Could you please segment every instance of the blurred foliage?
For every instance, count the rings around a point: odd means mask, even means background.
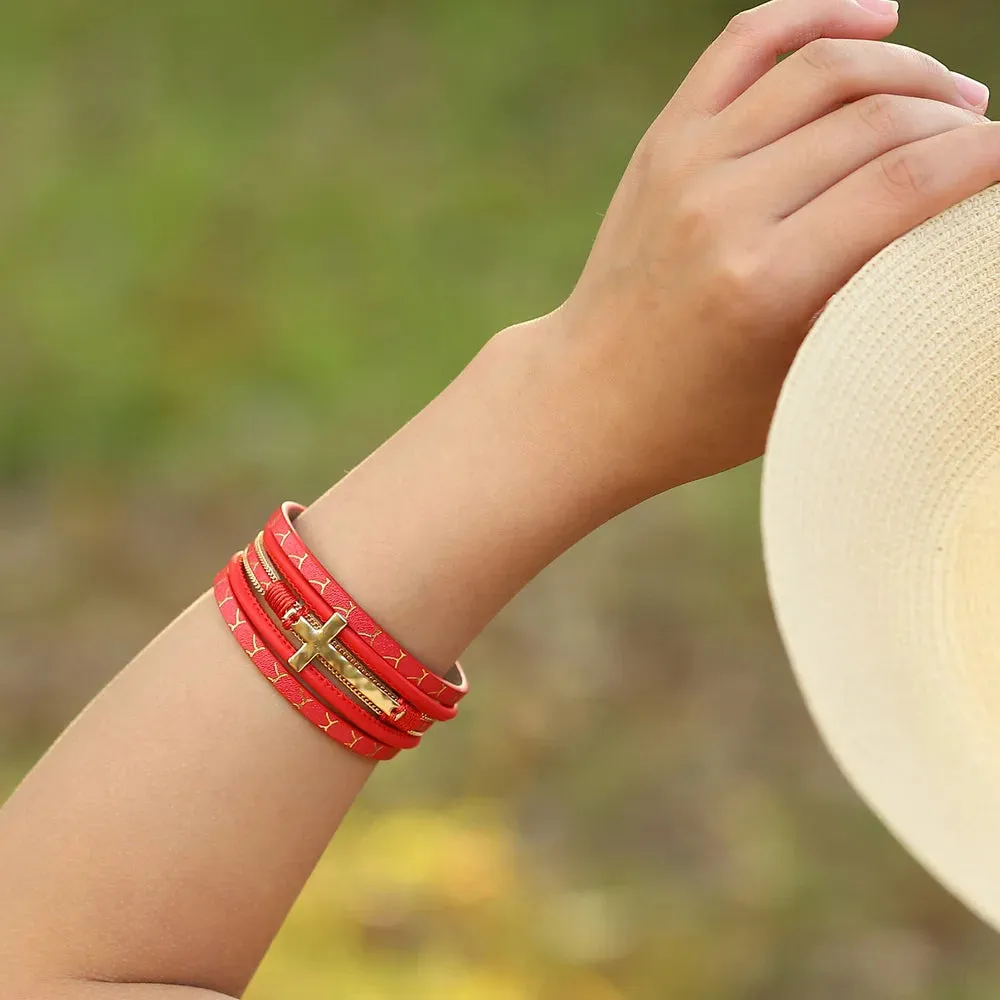
[[[570,289],[632,147],[699,53],[737,8],[730,0],[437,0],[425,3],[330,0],[172,0],[167,4],[45,0],[6,8],[0,38],[0,538],[7,571],[0,581],[0,783],[7,788],[105,680],[195,595],[279,498],[312,499],[445,384],[495,329],[553,308]],[[1000,979],[998,942],[912,863],[845,786],[820,745],[789,674],[770,617],[757,543],[757,470],[753,466],[644,505],[588,539],[531,584],[467,655],[478,689],[459,723],[429,737],[421,754],[381,769],[316,871],[248,992],[251,1000],[317,997],[513,1000],[928,998],[932,1000],[994,998]],[[997,8],[986,0],[904,0],[900,41],[930,50],[956,69],[995,83]],[[49,648],[52,606],[78,641],[76,656]]]

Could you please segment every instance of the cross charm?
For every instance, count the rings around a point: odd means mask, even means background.
[[[289,666],[299,674],[317,656],[327,659],[339,660],[340,656],[339,650],[332,645],[332,641],[348,623],[340,613],[336,613],[318,629],[302,617],[290,626],[303,642],[289,660]]]

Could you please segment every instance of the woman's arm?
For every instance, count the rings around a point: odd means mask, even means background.
[[[529,578],[598,524],[657,492],[758,456],[781,380],[812,316],[847,277],[889,241],[929,216],[1000,179],[1000,130],[984,121],[969,84],[909,50],[877,44],[897,23],[893,8],[846,0],[776,0],[735,20],[702,60],[640,144],[610,207],[580,282],[559,310],[495,336],[459,377],[401,431],[309,508],[297,522],[306,541],[362,604],[429,665],[443,670]],[[240,994],[372,766],[329,742],[291,710],[248,665],[207,593],[150,643],[73,722],[0,811],[0,992],[3,996],[145,1000]],[[776,55],[805,45],[796,56],[775,65]]]
[[[29,995],[26,984],[45,983],[44,997],[55,995],[49,981],[59,976],[137,983],[191,984],[235,995],[242,991],[335,829],[374,765],[336,746],[296,714],[249,665],[207,593],[159,636],[86,708],[0,811],[0,996]],[[499,334],[431,405],[296,520],[306,544],[424,661],[445,669],[489,619],[534,573],[620,505],[613,477],[595,461],[606,448],[597,413],[552,356],[544,321]]]

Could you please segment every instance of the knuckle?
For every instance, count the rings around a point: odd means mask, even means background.
[[[862,124],[873,133],[878,141],[892,141],[902,133],[902,120],[907,113],[908,106],[904,100],[890,95],[873,94],[857,102],[855,106]]]
[[[882,187],[891,197],[899,199],[911,199],[924,193],[930,188],[933,178],[933,171],[925,158],[911,149],[900,149],[880,157],[878,161],[878,178]]]
[[[654,124],[647,132],[636,148],[630,166],[642,183],[651,186],[663,195],[673,191],[676,183],[677,168],[675,143],[669,141],[672,136]]]
[[[762,254],[747,248],[729,250],[718,255],[712,269],[712,282],[715,293],[715,299],[722,307],[731,321],[742,326],[753,322],[760,316],[768,285],[766,278],[766,261]]]
[[[916,64],[919,71],[926,74],[938,76],[947,77],[949,72],[946,66],[936,59],[927,53],[921,50],[912,48],[901,47]]]
[[[646,177],[654,173],[658,168],[660,158],[658,138],[658,132],[654,123],[642,138],[636,147],[631,160],[630,169],[636,172],[641,177]]]
[[[674,200],[674,209],[675,223],[688,244],[699,245],[709,240],[716,230],[720,214],[716,201],[709,193],[697,185],[689,184],[682,191],[678,192]]]
[[[798,50],[798,57],[812,70],[825,75],[844,75],[853,69],[856,59],[854,46],[842,40],[823,37],[810,42]]]
[[[757,37],[757,19],[753,10],[743,10],[734,15],[727,24],[723,33],[725,37],[738,40],[742,42]]]

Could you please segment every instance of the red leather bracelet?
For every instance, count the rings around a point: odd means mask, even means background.
[[[392,759],[400,749],[415,747],[431,722],[451,719],[469,686],[458,662],[444,677],[425,667],[381,628],[333,578],[307,548],[291,523],[306,507],[287,501],[274,512],[258,538],[243,552],[236,553],[214,579],[214,594],[225,623],[253,664],[294,708],[333,740],[360,755],[376,760]]]
[[[378,678],[410,703],[423,720],[448,721],[456,715],[457,707],[443,705],[421,689],[379,655],[349,628],[345,627],[337,634],[337,641],[349,655],[353,655]],[[299,571],[273,539],[267,544],[267,529],[263,533],[264,556],[269,559],[270,569],[280,577],[295,597],[319,619],[327,622],[337,611],[329,605]],[[420,726],[407,726],[409,730]]]
[[[383,658],[348,625],[338,635],[338,640],[353,654],[388,684],[405,695],[416,708],[437,721],[448,721],[457,713],[457,706],[443,704],[416,684],[407,674],[397,669],[394,662]],[[264,536],[265,551],[286,583],[297,597],[319,617],[324,618],[333,614],[342,614],[350,609],[350,605],[336,607],[327,602],[282,549],[271,531],[265,527]]]
[[[327,707],[333,709],[338,716],[373,740],[398,749],[410,749],[419,744],[419,737],[402,732],[380,722],[374,715],[343,692],[320,672],[309,660],[298,672],[298,681]],[[228,577],[232,593],[255,632],[290,673],[289,662],[294,656],[297,650],[274,623],[252,592],[244,571],[241,553],[236,553],[230,561],[228,568]]]
[[[331,635],[316,652],[316,656],[301,673],[308,679],[313,676],[312,671],[320,673],[320,681],[346,686],[348,695],[360,701],[375,718],[405,733],[416,736],[427,730],[433,720],[419,713],[398,694],[339,643],[336,635]],[[250,586],[262,599],[264,614],[270,609],[287,636],[292,631],[304,645],[326,629],[332,633],[331,621],[333,615],[318,615],[301,603],[289,606],[289,600],[295,597],[281,578],[263,550],[262,533],[244,550],[243,560]],[[325,686],[316,692],[324,694]],[[310,646],[305,655],[316,648]]]
[[[443,677],[426,667],[398,643],[353,600],[305,545],[293,525],[293,519],[306,509],[303,505],[286,500],[271,516],[265,529],[265,548],[281,574],[298,591],[311,591],[330,611],[341,614],[348,624],[339,637],[345,645],[371,665],[371,658],[358,652],[366,647],[391,666],[399,675],[443,706],[452,707],[467,693],[468,684],[460,665],[456,663],[449,672],[454,674],[453,680]],[[412,699],[417,707],[433,716],[423,705]]]
[[[313,697],[303,686],[277,659],[250,624],[246,614],[232,592],[228,573],[230,563],[216,574],[213,587],[214,596],[224,621],[252,663],[288,703],[331,739],[355,753],[373,760],[388,760],[399,754],[397,749],[384,745],[353,728]]]

